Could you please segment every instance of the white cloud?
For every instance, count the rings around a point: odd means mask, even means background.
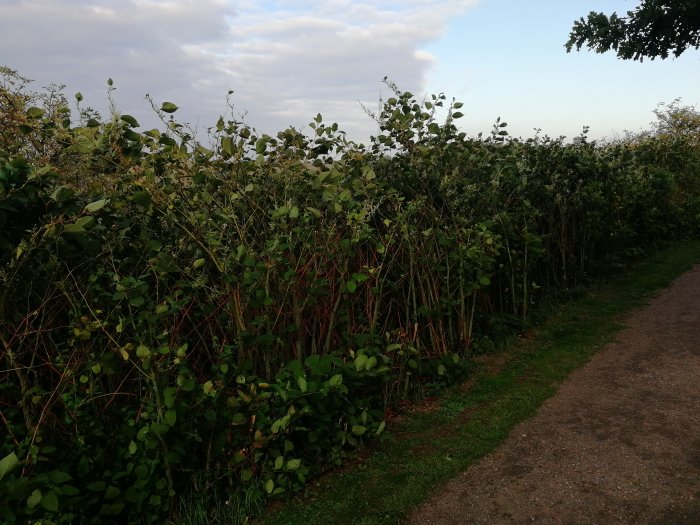
[[[101,108],[108,76],[115,79],[117,105],[123,110],[147,121],[149,108],[142,98],[147,91],[158,100],[172,100],[182,108],[178,116],[210,126],[224,109],[225,92],[233,88],[235,108],[248,111],[247,120],[261,130],[274,133],[290,125],[301,127],[320,111],[327,121],[336,121],[353,136],[364,140],[374,127],[357,102],[362,100],[374,106],[381,90],[380,79],[387,75],[404,89],[422,92],[427,72],[436,59],[421,47],[444,34],[449,19],[466,11],[477,0],[413,0],[366,2],[344,0],[274,1],[176,0],[7,0],[0,4],[0,48],[13,52],[0,61],[45,84],[51,82],[69,83],[68,94],[80,90],[90,104]]]

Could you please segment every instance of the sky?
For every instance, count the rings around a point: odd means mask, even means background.
[[[369,2],[346,0],[0,0],[0,63],[34,80],[34,89],[53,83],[64,84],[69,99],[81,91],[86,105],[107,113],[107,78],[114,79],[114,99],[120,112],[135,116],[145,129],[156,125],[156,118],[145,96],[148,92],[156,102],[171,101],[180,107],[175,116],[202,133],[222,115],[232,115],[271,136],[290,126],[309,134],[308,123],[320,112],[327,123],[337,122],[351,139],[364,143],[379,130],[363,109],[377,110],[380,100],[392,95],[382,80],[385,76],[420,98],[440,92],[463,103],[459,126],[470,135],[489,132],[497,116],[503,118],[512,136],[531,137],[537,128],[546,135],[575,137],[586,124],[591,138],[607,138],[648,128],[657,105],[680,97],[684,105],[700,106],[700,51],[690,50],[677,59],[631,62],[618,60],[613,54],[597,54],[587,51],[567,53],[564,46],[573,22],[590,11],[625,13],[638,5],[638,0],[380,0]]]

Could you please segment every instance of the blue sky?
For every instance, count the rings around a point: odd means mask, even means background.
[[[576,136],[584,125],[590,125],[592,138],[606,137],[647,127],[657,104],[681,97],[686,105],[700,104],[700,51],[690,50],[677,60],[629,62],[585,51],[567,54],[563,48],[573,21],[592,10],[625,12],[639,4],[636,0],[387,0],[368,2],[349,0],[279,0],[259,2],[246,0],[1,0],[0,5],[0,65],[6,65],[35,80],[37,88],[52,82],[67,84],[66,94],[82,93],[88,106],[106,110],[106,78],[114,78],[116,106],[151,128],[156,122],[144,95],[149,92],[156,101],[175,101],[181,108],[176,115],[202,132],[228,110],[260,130],[272,134],[291,125],[302,130],[319,111],[329,123],[335,121],[354,139],[365,142],[377,127],[363,112],[360,102],[375,109],[380,96],[389,96],[380,79],[386,76],[417,95],[441,92],[464,103],[461,127],[470,134],[488,132],[497,115],[507,121],[512,135],[528,137],[538,128],[552,136]],[[224,102],[228,89],[234,90],[232,111]]]
[[[585,124],[591,126],[590,135],[611,137],[626,130],[635,131],[647,127],[654,118],[652,111],[661,102],[670,102],[680,96],[686,105],[698,105],[700,98],[700,51],[690,50],[677,59],[634,62],[618,60],[614,54],[598,54],[583,50],[566,54],[564,47],[573,21],[591,11],[624,13],[638,5],[638,1],[612,0],[495,0],[480,2],[465,14],[450,21],[445,36],[428,45],[426,49],[440,59],[428,75],[427,90],[443,90],[465,103],[469,131],[484,130],[498,115],[507,121],[512,134],[529,136],[537,126],[549,134],[575,136]]]

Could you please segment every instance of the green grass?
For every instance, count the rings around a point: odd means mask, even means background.
[[[367,454],[367,458],[313,483],[307,492],[276,510],[269,510],[259,521],[266,525],[322,524],[345,525],[395,524],[403,522],[413,509],[436,491],[446,482],[501,443],[517,423],[533,415],[542,402],[554,394],[559,384],[575,369],[583,364],[599,349],[611,340],[620,328],[621,315],[643,304],[648,296],[700,261],[700,242],[691,242],[662,250],[622,273],[601,281],[585,296],[562,307],[526,339],[520,339],[497,354],[476,364],[470,388],[456,387],[447,391],[434,410],[413,414],[392,426],[391,432]]]

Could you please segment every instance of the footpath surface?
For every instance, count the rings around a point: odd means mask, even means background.
[[[500,447],[443,487],[413,515],[409,522],[414,525],[499,524],[525,523],[548,524],[649,524],[700,525],[700,264],[650,300],[648,305],[625,318],[624,328],[613,342],[594,356],[588,364],[573,373],[561,386],[556,395],[545,402],[534,417],[518,425]]]

